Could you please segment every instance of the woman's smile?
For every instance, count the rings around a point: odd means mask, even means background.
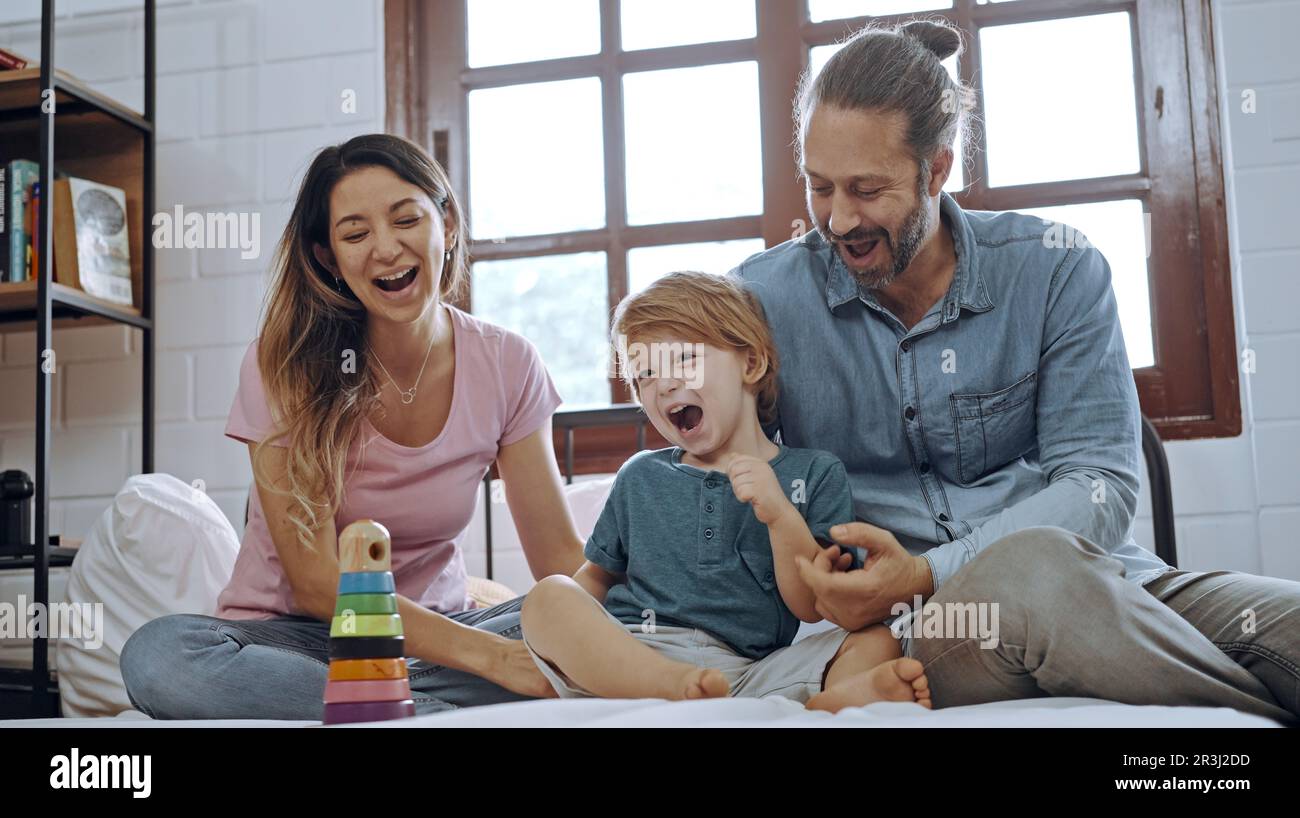
[[[420,264],[406,266],[372,279],[372,283],[382,296],[388,300],[399,301],[404,299],[410,295],[417,280],[420,269]]]

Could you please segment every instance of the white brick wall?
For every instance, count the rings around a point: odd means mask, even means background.
[[[1300,64],[1287,37],[1300,26],[1300,0],[1219,0],[1213,4],[1224,151],[1237,330],[1240,346],[1256,351],[1257,372],[1242,376],[1244,431],[1237,439],[1177,442],[1166,445],[1173,478],[1181,566],[1194,570],[1237,569],[1300,580],[1300,391],[1300,234],[1293,226],[1300,189]],[[1242,92],[1255,91],[1257,112],[1242,112]]]
[[[260,212],[261,258],[243,260],[238,249],[157,250],[157,340],[155,469],[189,481],[199,479],[241,532],[245,497],[251,478],[246,447],[222,435],[246,345],[256,334],[273,250],[289,214],[296,185],[316,149],[358,133],[383,131],[382,0],[159,0],[157,16],[158,210]],[[110,327],[54,331],[58,368],[53,377],[52,426],[51,532],[82,538],[128,475],[140,472],[140,336],[134,329]],[[143,106],[143,19],[139,0],[60,0],[55,63],[98,90],[140,110]],[[33,419],[36,353],[34,333],[0,335],[0,465],[34,471]],[[39,0],[6,0],[0,4],[0,45],[39,60]],[[342,90],[357,92],[357,114],[341,112]]]
[[[239,530],[249,473],[245,450],[220,434],[236,381],[239,355],[256,330],[268,257],[286,217],[292,192],[314,149],[354,133],[382,130],[382,2],[378,0],[212,0],[162,0],[158,14],[159,206],[262,212],[262,259],[249,262],[233,251],[158,251],[159,333],[157,469],[191,480],[200,477]],[[1179,442],[1169,444],[1182,565],[1193,569],[1234,568],[1300,580],[1300,346],[1300,234],[1291,227],[1300,186],[1300,66],[1287,39],[1300,27],[1300,0],[1223,0],[1214,4],[1237,322],[1241,344],[1257,351],[1258,371],[1243,382],[1245,432],[1237,439]],[[54,470],[51,530],[81,537],[125,476],[139,469],[136,388],[139,352],[131,330],[112,328],[55,332],[60,368],[54,380]],[[140,68],[132,57],[143,38],[135,0],[61,0],[67,15],[59,35],[60,65],[128,104],[141,105]],[[29,334],[0,337],[0,457],[6,467],[31,469],[34,338]],[[8,0],[0,5],[0,45],[37,54],[37,0]],[[528,575],[520,553],[499,556],[498,572],[522,583]],[[337,103],[344,87],[358,91],[359,113],[343,115]],[[1150,504],[1143,496],[1138,527],[1140,541],[1151,543]],[[1240,112],[1241,91],[1256,90],[1258,113]],[[481,546],[470,549],[472,568],[482,565]]]

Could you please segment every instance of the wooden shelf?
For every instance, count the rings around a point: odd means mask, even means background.
[[[52,328],[123,324],[141,330],[142,371],[142,473],[154,471],[154,258],[148,230],[154,203],[156,0],[144,0],[144,109],[148,117],[94,90],[58,68],[53,58],[56,22],[52,0],[42,2],[40,63],[51,72],[46,90],[39,67],[0,72],[0,161],[26,159],[39,163],[48,207],[54,180],[65,174],[122,189],[125,199],[133,304],[124,305],[106,301],[55,280],[53,249],[42,255],[32,281],[0,282],[0,333],[31,330],[44,318]],[[0,672],[0,713],[12,706],[20,716],[58,715],[58,689],[49,683],[48,640],[34,640],[31,670]],[[35,420],[36,455],[32,480],[36,488],[32,511],[37,543],[48,537],[50,495],[51,380],[48,375],[36,377]],[[48,569],[59,553],[38,548],[32,554],[35,603],[49,603]],[[42,91],[52,92],[54,111],[42,111]],[[53,207],[46,208],[42,223],[54,227]],[[37,303],[41,285],[47,286],[46,303]],[[40,341],[52,345],[53,337]]]
[[[151,323],[136,307],[107,301],[54,281],[51,286],[52,322],[55,327],[79,327],[115,323],[127,324],[142,329],[151,328]],[[0,334],[32,330],[35,326],[37,291],[37,282],[31,280],[20,282],[0,282]]]
[[[139,112],[93,90],[74,77],[56,69],[54,78],[56,115],[62,113],[83,113],[91,110],[105,114],[142,132],[152,132],[152,125]],[[40,68],[36,67],[17,70],[0,71],[0,112],[30,112],[33,117],[40,112]]]
[[[143,257],[150,249],[145,241],[148,227],[144,206],[145,143],[153,132],[147,120],[131,109],[88,88],[67,73],[55,72],[54,171],[120,188],[125,192],[133,306],[111,303],[55,282],[51,291],[53,326],[57,328],[90,326],[118,321],[144,329],[151,324],[143,315]],[[0,71],[0,161],[22,158],[38,160],[40,149],[40,68]],[[36,281],[0,282],[0,333],[29,331],[35,327]]]

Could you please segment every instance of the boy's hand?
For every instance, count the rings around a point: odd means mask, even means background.
[[[771,525],[793,508],[770,465],[759,458],[747,455],[736,455],[728,466],[727,474],[736,498],[742,502],[750,504],[758,520],[766,525]]]

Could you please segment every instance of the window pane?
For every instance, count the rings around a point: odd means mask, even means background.
[[[1147,261],[1149,254],[1149,219],[1138,200],[1117,201],[1019,209],[1022,213],[1035,215],[1045,220],[1045,240],[1063,246],[1081,242],[1084,238],[1101,252],[1109,263],[1130,365],[1135,368],[1154,365]],[[1067,227],[1084,234],[1079,236]]]
[[[954,144],[954,167],[943,187],[945,191],[954,194],[964,189],[966,184],[963,163],[963,155],[960,144]],[[811,48],[809,54],[809,70],[814,74],[819,73],[833,54],[841,48],[843,44],[831,44]],[[955,82],[958,78],[957,57],[954,55],[941,62]]]
[[[633,224],[674,222],[755,214],[762,212],[762,192],[757,65],[753,61],[689,68],[633,73],[624,76],[628,223]]]
[[[990,187],[1135,173],[1140,170],[1129,13],[1119,13],[990,27],[980,31]]]
[[[476,67],[517,63],[598,53],[600,49],[600,20],[598,0],[547,0],[543,3],[536,0],[467,0],[467,46],[469,67]]]
[[[824,20],[839,19],[869,15],[874,16],[951,8],[953,3],[942,0],[809,0],[809,12],[811,20],[815,22]]]
[[[702,2],[695,0],[622,0],[621,9],[622,46],[623,50],[632,50],[751,38],[756,36],[756,24],[754,0],[709,0]]]
[[[605,224],[604,180],[600,82],[596,77],[476,90],[469,94],[468,112],[471,210],[470,227],[475,238],[497,238],[599,228]]]
[[[629,293],[639,292],[655,280],[670,272],[689,270],[724,275],[750,256],[765,249],[764,241],[759,238],[636,248],[628,250]]]
[[[606,375],[608,369],[606,260],[604,252],[594,252],[497,261],[478,262],[473,265],[472,304],[474,315],[523,335],[535,344],[566,405],[583,404],[609,404],[610,393]]]

